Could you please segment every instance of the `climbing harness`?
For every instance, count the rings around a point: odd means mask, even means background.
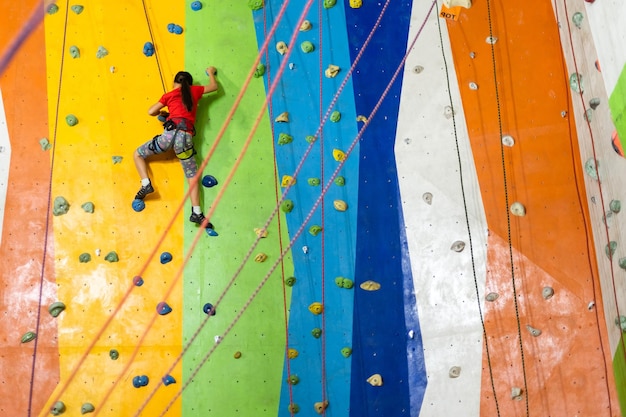
[[[172,148],[177,158],[181,160],[187,160],[194,156],[196,153],[193,142],[193,137],[196,133],[195,128],[192,123],[190,128],[186,119],[182,118],[175,119],[168,119],[163,124],[164,130],[163,134],[155,135],[148,146],[148,148],[156,154],[162,153]],[[169,146],[164,149],[159,144],[159,140],[162,135],[173,131],[171,134],[172,139]],[[178,138],[179,133],[183,133],[183,136],[179,141]]]

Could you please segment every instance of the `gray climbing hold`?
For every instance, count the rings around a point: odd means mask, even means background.
[[[621,328],[622,332],[626,332],[626,316],[622,315],[615,319],[615,324]]]
[[[521,400],[522,398],[522,389],[518,387],[513,387],[511,391],[511,398],[515,400]]]
[[[39,144],[40,144],[42,150],[45,151],[49,150],[52,146],[47,138],[43,138],[39,140]]]
[[[76,116],[72,114],[68,114],[65,119],[67,124],[71,127],[75,126],[78,122],[78,120]]]
[[[626,270],[626,257],[623,257],[618,260],[619,267],[625,270]]]
[[[595,98],[591,98],[589,102],[589,106],[594,110],[600,105],[600,100],[601,99],[593,97]]]
[[[107,49],[102,46],[99,46],[97,52],[96,51],[96,56],[99,60],[100,59],[108,55],[108,53]]]
[[[340,121],[341,117],[341,113],[338,111],[333,111],[333,112],[330,117],[331,122],[335,122],[335,123]]]
[[[66,410],[65,404],[61,401],[56,401],[51,408],[50,413],[56,416],[63,414]]]
[[[526,327],[529,332],[530,332],[532,336],[536,337],[540,336],[542,332],[540,330],[529,325],[526,326]]]
[[[91,255],[88,253],[82,253],[79,257],[79,262],[83,263],[87,263],[91,261]]]
[[[74,13],[79,14],[84,10],[84,7],[81,5],[73,5],[72,4],[71,9]]]
[[[591,122],[593,114],[593,110],[589,108],[585,111],[584,116],[586,122]]]
[[[425,202],[429,205],[433,204],[432,203],[433,197],[432,193],[428,192],[425,192],[422,197]]]
[[[309,41],[305,41],[301,43],[301,48],[302,52],[306,53],[310,53],[314,51],[315,49],[314,45]]]
[[[595,160],[593,159],[595,158],[590,158],[585,162],[584,167],[585,171],[592,179],[597,180],[598,180],[598,176],[599,162]]]
[[[46,12],[51,15],[57,13],[59,10],[59,8],[55,3],[51,3],[47,8]]]
[[[584,92],[584,88],[582,75],[577,73],[573,73],[570,75],[569,82],[570,86],[575,93],[579,93],[579,94]]]
[[[82,203],[81,207],[85,212],[90,213],[94,213],[94,208],[95,210],[94,204],[91,202],[87,202],[83,204]]]
[[[53,205],[53,215],[57,216],[65,214],[69,211],[70,206],[68,201],[63,197],[59,196],[55,198]]]
[[[582,23],[584,19],[584,15],[580,12],[576,12],[572,17],[572,21],[577,28],[580,29],[582,25]]]
[[[616,214],[620,212],[621,208],[621,202],[618,200],[611,200],[610,204],[609,202],[609,207],[611,211],[612,212]]]
[[[544,287],[542,291],[542,297],[547,300],[547,299],[551,298],[554,294],[554,290],[552,287],[546,286],[548,287]]]
[[[615,241],[610,241],[605,247],[605,253],[608,258],[611,259],[615,253],[617,248],[617,242]]]
[[[466,244],[462,241],[455,241],[452,245],[450,249],[456,252],[462,252],[464,249]]]
[[[84,403],[81,407],[81,414],[85,414],[90,413],[95,411],[95,408],[93,404],[89,403]]]
[[[112,156],[112,160],[113,164],[118,164],[122,162],[123,158],[122,156]]]
[[[48,310],[50,314],[54,317],[58,317],[59,316],[61,312],[65,310],[66,306],[63,302],[58,301],[49,305]]]
[[[69,51],[70,56],[75,59],[78,58],[80,58],[80,51],[78,47],[74,45],[72,46],[70,46]]]
[[[511,205],[510,210],[513,215],[521,217],[525,216],[526,212],[524,205],[519,202],[515,202]]]
[[[486,298],[485,296],[486,301],[492,302],[496,300],[499,296],[498,293],[492,292],[488,294],[487,293]]]
[[[105,256],[105,260],[112,263],[114,262],[118,262],[119,260],[119,258],[116,252],[115,251],[111,251]]]
[[[448,105],[444,107],[444,116],[447,120],[448,119],[452,118],[455,114],[455,112],[451,106]]]
[[[460,375],[461,371],[461,367],[459,366],[454,366],[450,368],[449,373],[449,377],[452,378],[458,378]]]

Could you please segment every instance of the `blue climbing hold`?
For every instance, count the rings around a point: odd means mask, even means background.
[[[203,310],[205,314],[215,315],[216,314],[216,310],[215,309],[211,303],[207,303],[203,306]]]
[[[157,306],[157,310],[158,314],[163,315],[169,314],[172,310],[172,308],[165,302],[160,302]]]
[[[218,234],[214,229],[210,228],[206,228],[205,230],[207,234],[208,235],[213,237],[218,236]]]
[[[173,33],[173,32],[175,25],[174,23],[169,23],[167,26],[167,28],[168,32]]]
[[[162,378],[163,384],[167,386],[171,384],[176,383],[175,377],[174,379],[171,375],[167,375]]]
[[[172,257],[171,253],[167,252],[163,252],[160,256],[160,262],[163,264],[165,264],[171,261],[172,261],[173,257]]]
[[[132,383],[135,388],[140,388],[142,386],[140,380],[140,376],[135,376],[132,381]]]
[[[169,23],[167,27],[168,32],[175,34],[182,34],[183,32],[183,30],[181,26],[173,23]]]
[[[135,276],[133,279],[133,284],[138,287],[143,285],[144,283],[144,281],[142,277],[140,276]]]
[[[154,53],[155,52],[153,43],[151,42],[147,42],[144,44],[143,51],[144,55],[147,57],[151,57]]]
[[[138,377],[139,379],[140,386],[147,386],[149,382],[149,378],[146,375],[142,375]]]
[[[132,206],[133,210],[137,212],[141,212],[145,207],[145,203],[144,201],[139,199],[135,199],[134,201],[133,199]]]
[[[202,179],[202,185],[205,187],[210,188],[218,184],[218,182],[216,178],[214,176],[210,175],[205,175]]]
[[[202,9],[202,3],[199,1],[195,1],[191,3],[191,9],[194,11],[200,11],[198,10]]]

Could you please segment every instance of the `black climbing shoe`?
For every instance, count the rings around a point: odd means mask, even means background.
[[[136,193],[135,199],[142,200],[149,194],[154,192],[154,188],[150,182],[147,186],[142,186],[140,190]]]
[[[192,213],[189,219],[190,221],[199,225],[202,225],[206,217],[202,214],[204,213],[197,214],[192,212]],[[213,223],[209,222],[208,222],[205,227],[207,228],[214,229]]]

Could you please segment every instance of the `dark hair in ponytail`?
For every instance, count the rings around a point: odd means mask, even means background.
[[[190,73],[183,71],[179,71],[174,78],[174,82],[181,85],[181,95],[183,103],[187,110],[192,111],[193,103],[190,86],[193,84],[193,79]]]

